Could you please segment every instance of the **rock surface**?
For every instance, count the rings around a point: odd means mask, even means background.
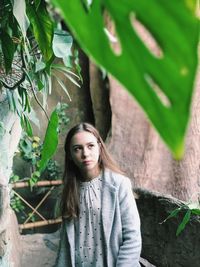
[[[192,215],[184,230],[176,237],[176,232],[185,215],[187,210],[182,211],[175,217],[171,218],[166,221],[165,220],[171,212],[186,203],[178,200],[169,196],[158,194],[144,190],[140,189],[136,190],[138,197],[137,204],[140,215],[141,221],[142,243],[143,241],[142,252],[142,256],[155,265],[159,267],[195,267],[200,266],[200,255],[199,251],[200,243],[200,235],[198,234],[200,231],[200,216],[196,216]]]
[[[13,156],[20,138],[21,133],[20,120],[15,113],[9,110],[9,106],[7,101],[3,101],[0,106],[0,119],[1,123],[0,146],[0,267],[20,267],[19,262],[19,256],[18,233],[17,229],[18,227],[15,216],[12,211],[10,207],[10,189],[8,185],[12,169]],[[1,98],[3,94],[0,94],[0,98]]]
[[[59,239],[59,231],[56,232],[51,234],[43,234],[23,235],[21,236],[22,250],[22,266],[20,267],[25,267],[29,266],[34,267],[53,267],[55,262],[56,256],[56,252],[58,247]],[[151,264],[146,260],[142,258],[141,259],[141,266],[144,267],[155,267],[155,266]]]
[[[21,267],[25,267],[29,266],[34,267],[53,267],[55,262],[57,252],[57,248],[59,240],[59,235],[58,230],[57,232],[49,234],[45,234],[21,235],[22,253],[22,257],[21,259],[22,263]]]

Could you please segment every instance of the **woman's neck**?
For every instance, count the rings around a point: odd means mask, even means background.
[[[90,171],[85,172],[81,172],[82,179],[80,180],[86,181],[90,181],[95,178],[99,175],[101,171],[100,167],[98,167],[98,168],[90,170]]]

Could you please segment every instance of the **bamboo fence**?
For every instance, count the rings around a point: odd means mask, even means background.
[[[24,222],[23,224],[19,224],[19,228],[20,230],[40,227],[42,226],[55,224],[63,222],[61,217],[53,219],[47,219],[38,211],[39,207],[43,204],[48,197],[55,188],[55,187],[60,185],[62,184],[62,180],[52,180],[54,181],[42,180],[44,181],[39,181],[36,183],[35,183],[34,187],[42,187],[51,186],[50,188],[39,203],[38,203],[36,207],[34,207],[25,199],[18,193],[14,190],[16,189],[29,187],[30,186],[28,182],[19,182],[11,183],[10,186],[12,189],[15,195],[21,199],[32,211],[28,216]],[[35,213],[36,214],[42,219],[41,221],[29,222],[32,217]]]

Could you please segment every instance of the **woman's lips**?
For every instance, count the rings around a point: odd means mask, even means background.
[[[84,166],[85,165],[87,165],[91,164],[92,161],[83,161]]]

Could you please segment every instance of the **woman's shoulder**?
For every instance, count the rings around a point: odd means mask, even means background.
[[[118,173],[109,169],[105,169],[104,173],[104,177],[105,181],[106,182],[113,186],[118,187],[122,184],[129,184],[131,185],[130,179],[125,175],[121,173]]]

